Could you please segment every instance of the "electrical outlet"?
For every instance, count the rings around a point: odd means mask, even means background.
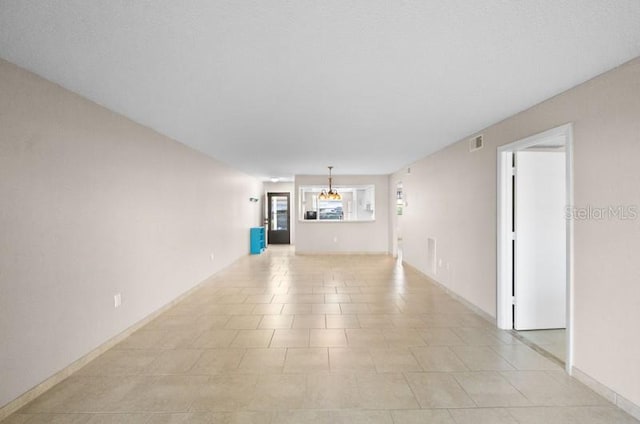
[[[210,256],[210,260],[213,261],[214,261],[214,257],[215,257],[214,253],[211,253]]]
[[[438,259],[438,266],[441,267],[442,267],[443,263],[442,259]]]
[[[117,308],[121,306],[122,301],[121,297],[121,293],[116,293],[114,296],[114,308]]]
[[[335,235],[333,239],[334,243],[337,243],[338,241],[338,237],[336,236]]]

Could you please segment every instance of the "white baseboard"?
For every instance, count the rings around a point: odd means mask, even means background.
[[[636,419],[640,420],[640,406],[618,394],[618,393],[598,381],[574,366],[572,369],[572,376],[585,385]]]
[[[0,408],[0,421],[17,411],[54,386],[61,382],[105,352],[110,349],[166,311],[174,306],[199,288],[206,282],[210,280],[213,276],[211,276],[204,280],[147,316],[122,332],[108,340],[93,350],[89,352],[66,367]]]
[[[295,254],[300,256],[317,255],[377,255],[390,256],[389,252],[385,251],[308,251],[300,252],[296,250]]]
[[[599,382],[574,366],[571,371],[572,377],[584,384],[616,406],[640,421],[640,406],[620,395],[616,392],[605,385]],[[492,324],[497,325],[496,319],[467,300],[449,289],[431,276],[426,274],[413,266],[403,261],[403,265],[426,277],[437,286],[441,288],[449,295],[462,303],[483,318]]]
[[[496,318],[492,316],[477,306],[455,292],[451,290],[447,287],[438,281],[432,276],[425,273],[408,263],[403,260],[402,265],[422,275],[428,279],[434,284],[440,288],[446,293],[457,301],[458,301],[485,320],[494,325],[498,325],[497,324]]]

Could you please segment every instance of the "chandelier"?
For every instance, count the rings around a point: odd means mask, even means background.
[[[336,189],[332,188],[332,170],[333,166],[328,166],[329,172],[329,189],[328,191],[324,189],[322,190],[318,196],[319,201],[320,200],[341,200],[342,196],[338,193]]]

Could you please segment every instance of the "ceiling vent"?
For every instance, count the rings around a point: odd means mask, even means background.
[[[483,135],[479,135],[474,137],[469,140],[469,151],[472,152],[481,149],[483,146]]]

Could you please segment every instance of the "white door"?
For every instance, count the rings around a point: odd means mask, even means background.
[[[515,303],[514,328],[519,330],[566,328],[566,225],[565,214],[566,194],[565,175],[566,169],[564,152],[547,152],[525,151],[516,153],[516,166],[514,212],[515,223],[514,288]]]

